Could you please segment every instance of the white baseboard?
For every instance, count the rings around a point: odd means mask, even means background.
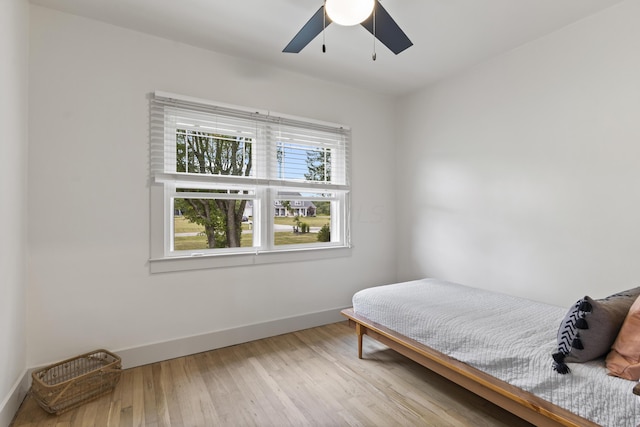
[[[9,426],[23,401],[30,387],[30,379],[29,370],[25,370],[13,386],[8,395],[0,404],[0,427],[4,427]]]
[[[281,319],[229,329],[163,342],[154,343],[115,351],[122,359],[124,369],[148,364],[233,345],[310,328],[338,322],[346,319],[339,314],[342,308],[334,309]]]

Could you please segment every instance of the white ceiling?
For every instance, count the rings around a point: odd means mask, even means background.
[[[219,52],[265,63],[305,74],[378,92],[396,95],[406,93],[499,54],[513,49],[618,3],[623,0],[383,0],[382,4],[415,45],[395,57],[384,45],[377,43],[377,61],[372,61],[373,37],[361,26],[343,27],[333,24],[325,32],[327,52],[322,54],[322,34],[298,54],[284,54],[282,49],[322,4],[323,0],[31,0],[32,3],[91,18],[127,28]]]

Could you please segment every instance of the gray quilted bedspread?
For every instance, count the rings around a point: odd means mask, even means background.
[[[640,403],[632,392],[635,382],[608,376],[603,359],[581,364],[571,363],[571,374],[561,375],[552,370],[552,354],[556,348],[556,336],[559,325],[568,309],[434,279],[433,278],[370,288],[356,293],[353,298],[354,312],[498,378],[603,426],[620,427],[636,427],[640,422]]]

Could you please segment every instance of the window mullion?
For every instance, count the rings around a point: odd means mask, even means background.
[[[273,235],[274,231],[273,222],[273,216],[274,204],[273,191],[266,187],[260,187],[258,190],[259,198],[261,202],[260,217],[260,230],[261,246],[262,250],[271,251],[274,247]]]
[[[164,252],[165,256],[170,256],[174,245],[174,200],[173,195],[176,189],[174,184],[165,184],[164,189],[164,214],[166,218],[164,222],[164,239],[165,243]]]

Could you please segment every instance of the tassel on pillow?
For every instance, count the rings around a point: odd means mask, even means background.
[[[572,344],[572,348],[580,350],[583,350],[584,348],[582,342],[579,337],[577,337],[573,340]]]
[[[558,372],[560,374],[567,374],[571,372],[570,369],[566,363],[564,363],[565,355],[565,354],[561,352],[557,352],[552,355],[552,356],[554,360],[553,367],[554,371]]]
[[[575,323],[575,327],[582,330],[586,330],[589,329],[588,323],[587,322],[584,318],[580,317],[582,318],[577,319]]]

